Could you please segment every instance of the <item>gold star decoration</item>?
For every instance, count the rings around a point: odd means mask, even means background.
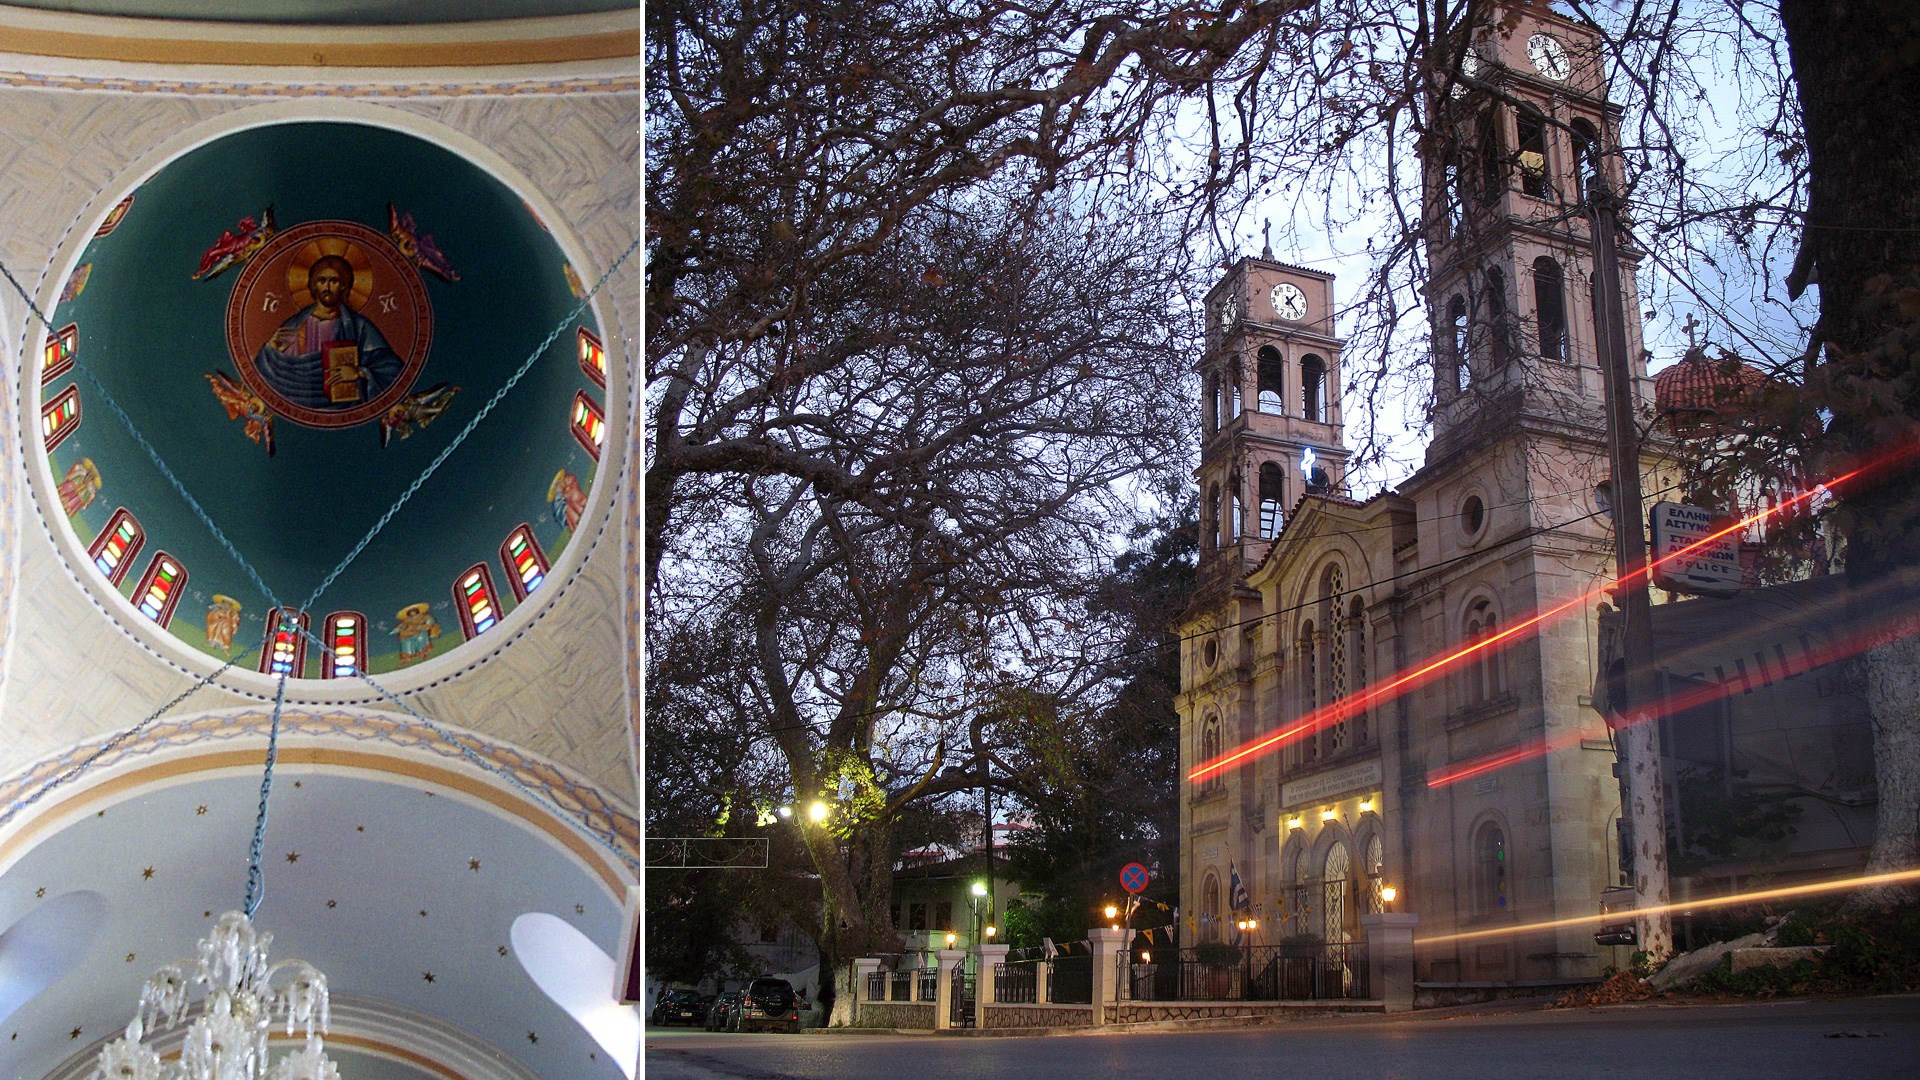
[[[142,873],[143,880],[149,880],[153,878],[155,873],[155,868],[152,866],[147,866]]]
[[[211,913],[210,909],[208,910],[203,910],[203,918],[211,918]]]
[[[477,858],[470,858],[468,861],[468,866],[471,871],[478,872],[481,868],[481,860]]]
[[[37,887],[35,894],[36,898],[44,898],[47,889],[43,886],[38,888]]]
[[[70,1033],[70,1040],[77,1040],[82,1031],[82,1027],[76,1026]]]
[[[297,789],[302,787],[302,782],[297,779],[293,781],[293,786]]]
[[[532,1044],[538,1044],[538,1037],[536,1033],[530,1030],[527,1034],[528,1041]]]
[[[133,963],[136,958],[136,953],[130,952],[125,955],[125,963]]]
[[[196,816],[203,816],[207,813],[208,809],[207,805],[199,805],[196,809]]]
[[[355,831],[363,833],[367,830],[364,825],[358,825]]]
[[[103,818],[105,814],[105,810],[104,809],[97,812],[96,817]]]
[[[329,899],[326,903],[327,908],[332,909],[337,906],[337,900],[333,899]]]
[[[509,952],[507,945],[500,945],[497,950],[499,955],[503,957],[507,956]]]
[[[584,915],[584,905],[576,903],[574,909],[577,915]]]
[[[296,863],[300,857],[298,852],[289,852],[286,856],[286,861],[289,863]]]
[[[424,918],[428,916],[428,910],[424,909],[419,910],[419,915]]]
[[[432,972],[423,972],[423,979],[426,983],[433,984],[436,980]]]

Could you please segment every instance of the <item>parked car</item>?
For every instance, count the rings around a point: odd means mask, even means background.
[[[707,999],[693,989],[672,989],[665,992],[659,999],[653,1012],[652,1021],[656,1026],[669,1026],[682,1023],[692,1026],[704,1024],[707,1014]]]
[[[742,995],[740,991],[726,991],[719,994],[709,1006],[704,1028],[709,1031],[723,1031],[727,1029],[732,1013],[737,1007]]]
[[[741,995],[737,1008],[730,1013],[728,1027],[730,1031],[749,1031],[763,1029],[781,1030],[796,1033],[800,1030],[798,1005],[799,996],[787,980],[775,978],[760,978],[752,981]]]

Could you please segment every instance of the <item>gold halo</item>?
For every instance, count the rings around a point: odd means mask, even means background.
[[[236,612],[243,610],[241,604],[236,600],[223,594],[212,594],[211,600],[213,604],[229,606]]]
[[[405,606],[397,612],[397,618],[405,620],[428,614],[430,609],[427,603],[421,602]]]
[[[550,501],[560,493],[562,484],[568,473],[564,468],[557,471],[550,485],[547,495],[547,500]]]
[[[315,261],[329,255],[345,259],[354,270],[354,283],[347,302],[357,310],[362,307],[373,289],[374,279],[373,265],[359,245],[339,236],[321,236],[307,242],[297,249],[287,266],[287,284],[295,304],[303,308],[314,302],[307,286],[310,268]]]

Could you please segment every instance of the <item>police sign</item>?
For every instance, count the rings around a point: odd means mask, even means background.
[[[1739,557],[1739,535],[1736,529],[1706,542],[1706,538],[1727,528],[1729,520],[1705,508],[1670,502],[1656,503],[1650,516],[1654,565],[1652,577],[1654,584],[1671,591],[1698,594],[1733,594],[1743,586],[1743,573]]]

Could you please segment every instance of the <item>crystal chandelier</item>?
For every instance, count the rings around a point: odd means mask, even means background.
[[[324,974],[303,961],[289,960],[269,966],[267,956],[272,934],[256,932],[247,914],[235,910],[222,915],[209,935],[200,941],[198,959],[163,966],[144,984],[138,1008],[123,1037],[103,1047],[94,1080],[339,1080],[339,1073],[325,1055],[322,1037],[329,1025],[329,998]],[[187,1029],[178,1062],[166,1062],[142,1040],[150,1027],[163,1031],[177,1026],[193,1010],[188,1002],[196,985],[204,988],[204,1002]],[[300,1049],[269,1064],[267,1033],[276,1015],[283,1017],[287,1036],[303,1024],[306,1041]]]

